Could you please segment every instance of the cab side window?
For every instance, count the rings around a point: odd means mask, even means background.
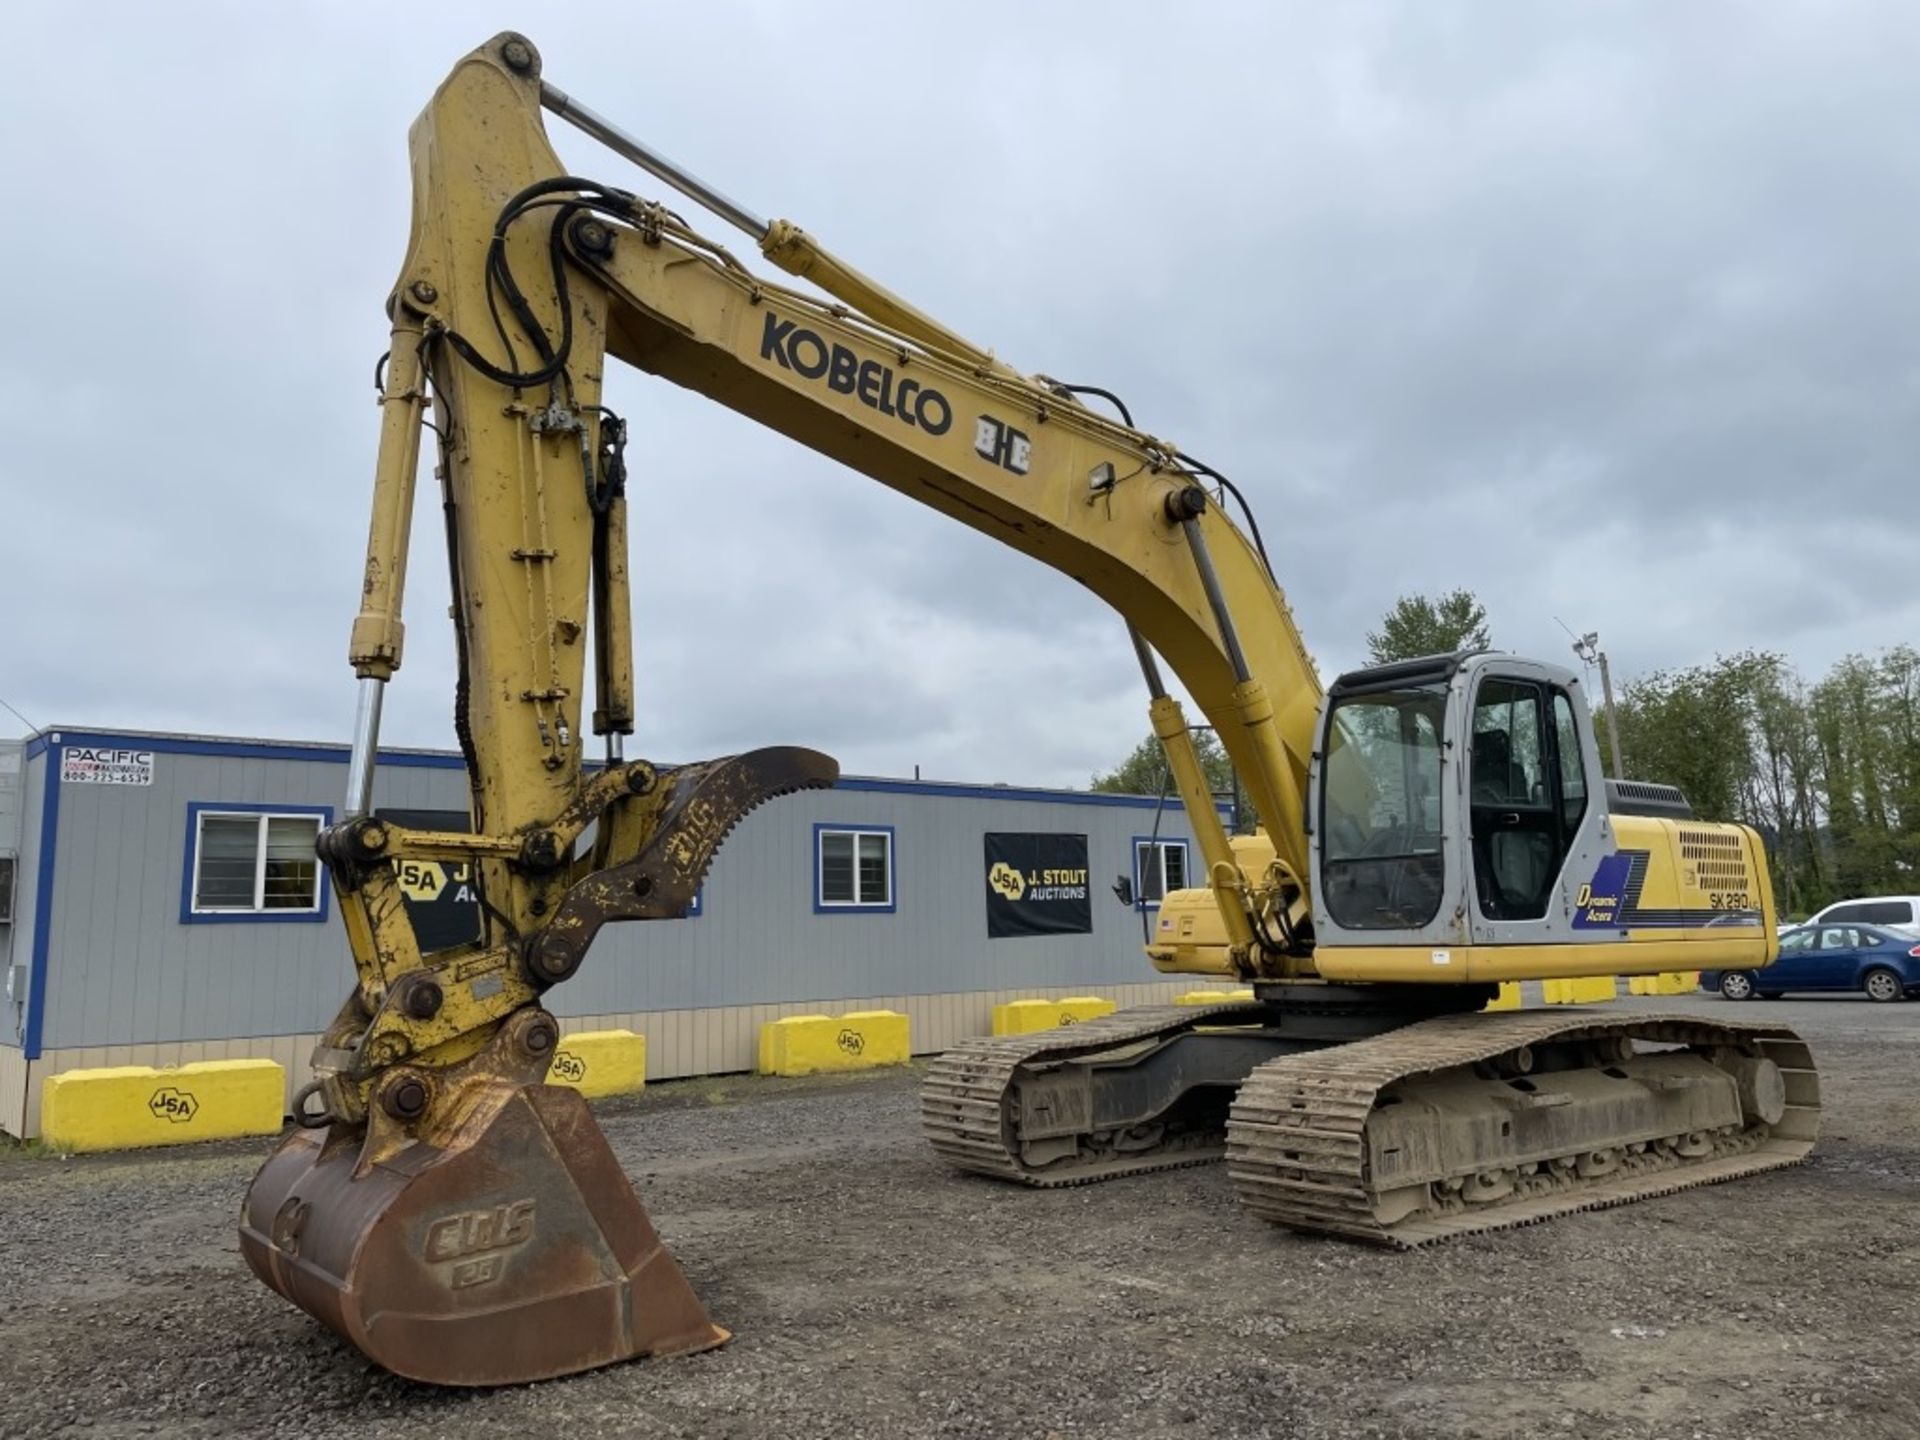
[[[1587,785],[1578,731],[1570,698],[1563,692],[1556,690],[1553,694],[1554,727],[1560,785],[1560,802],[1564,831],[1569,842],[1585,813],[1587,802]]]
[[[1474,712],[1472,743],[1472,789],[1474,803],[1526,806],[1542,802],[1543,771],[1537,688],[1529,684],[1491,679],[1481,685]]]
[[[1780,949],[1783,954],[1800,952],[1809,949],[1814,937],[1814,932],[1806,930],[1791,933],[1783,937],[1780,942]]]
[[[1489,920],[1539,919],[1546,914],[1549,899],[1588,807],[1589,787],[1574,708],[1567,692],[1530,679],[1489,676],[1481,680],[1474,697],[1468,766],[1474,884],[1480,913]]]
[[[1469,758],[1469,782],[1474,880],[1481,911],[1488,919],[1534,919],[1544,916],[1551,885],[1560,868],[1559,825],[1548,793],[1541,688],[1533,682],[1490,677],[1481,681],[1474,701]]]

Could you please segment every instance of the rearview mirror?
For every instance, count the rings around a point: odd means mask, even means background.
[[[1122,904],[1131,906],[1136,902],[1131,877],[1122,874],[1116,878],[1112,891]]]

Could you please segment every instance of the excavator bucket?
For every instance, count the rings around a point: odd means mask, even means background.
[[[523,1005],[469,1057],[445,1066],[395,1067],[362,1119],[296,1130],[258,1172],[242,1207],[240,1248],[256,1276],[395,1374],[445,1385],[499,1385],[550,1378],[635,1358],[697,1352],[726,1342],[663,1245],[582,1098],[572,1090],[529,1082],[545,1072],[558,1026],[538,1005]],[[651,835],[631,858],[578,880],[527,947],[529,972],[550,984],[572,975],[605,922],[679,916],[694,898],[721,842],[746,813],[773,796],[834,783],[839,768],[831,757],[796,747],[772,747],[673,769],[665,775]],[[348,1034],[367,1022],[355,999],[342,1013]],[[335,1064],[339,1046],[331,1031],[320,1052]]]
[[[243,1205],[241,1243],[248,1265],[263,1282],[343,1336],[381,1366],[410,1379],[455,1386],[512,1384],[550,1378],[642,1356],[689,1353],[719,1346],[730,1334],[713,1324],[665,1247],[579,1094],[557,1086],[501,1084],[483,1093],[443,1144],[415,1142],[382,1159],[366,1161],[363,1132],[336,1127],[294,1131],[257,1174]]]

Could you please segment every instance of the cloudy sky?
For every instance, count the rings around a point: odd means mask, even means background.
[[[761,212],[792,217],[859,266],[1016,365],[1120,391],[1141,423],[1231,474],[1252,499],[1308,643],[1329,675],[1362,659],[1365,633],[1398,594],[1468,585],[1484,597],[1500,646],[1568,660],[1566,623],[1600,631],[1621,675],[1773,647],[1814,675],[1844,653],[1920,640],[1920,282],[1920,8],[1909,3],[1379,4],[527,4],[35,6],[14,14],[11,77],[0,91],[7,324],[0,328],[0,696],[37,722],[344,740],[354,700],[344,645],[356,602],[377,425],[369,378],[408,224],[405,128],[453,61],[503,27],[528,31],[555,82]],[[782,740],[825,747],[854,772],[1079,785],[1146,732],[1138,677],[1120,622],[1077,586],[671,385],[623,374],[608,389],[634,431],[638,517],[653,485],[698,500],[653,534],[637,519],[633,563],[643,732],[629,752],[679,760]],[[451,656],[436,511],[423,508],[410,590],[408,664],[389,694],[387,741],[450,745]],[[558,124],[555,143],[576,171],[653,193],[653,182]]]

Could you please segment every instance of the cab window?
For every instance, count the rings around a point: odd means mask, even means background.
[[[1482,684],[1475,704],[1472,741],[1472,795],[1475,803],[1531,806],[1544,799],[1541,783],[1543,761],[1537,687],[1530,684],[1491,678]]]
[[[1355,695],[1337,702],[1328,718],[1321,780],[1321,837],[1324,901],[1335,923],[1348,929],[1418,929],[1438,914],[1444,871],[1441,837],[1441,738],[1447,694],[1444,684]]]
[[[1534,919],[1545,914],[1550,889],[1559,869],[1561,820],[1553,811],[1547,787],[1541,688],[1532,682],[1492,677],[1482,680],[1475,698],[1470,734],[1469,785],[1475,888],[1481,911],[1488,919]]]
[[[1587,788],[1582,751],[1570,696],[1556,689],[1553,693],[1554,730],[1561,790],[1560,799],[1563,827],[1569,836],[1577,830],[1587,806]]]

